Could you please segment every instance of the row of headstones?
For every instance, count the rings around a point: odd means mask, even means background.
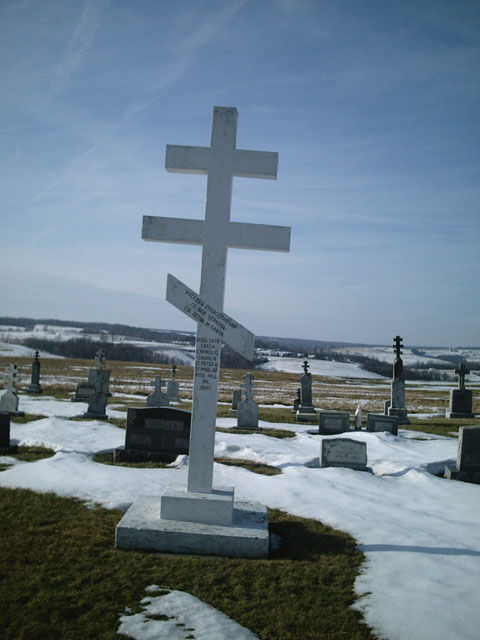
[[[83,415],[88,418],[107,418],[106,409],[108,398],[112,396],[109,391],[110,371],[105,369],[105,352],[100,349],[95,356],[96,368],[88,370],[88,382],[78,383],[72,402],[88,402],[88,410]],[[154,382],[155,390],[146,400],[146,406],[151,407],[169,406],[170,401],[179,401],[179,385],[176,379],[176,365],[172,364],[172,378],[167,381],[163,381],[161,376],[157,376]],[[4,377],[6,389],[0,398],[0,412],[5,412],[17,416],[24,415],[19,409],[18,384],[18,368],[16,364],[10,364]],[[43,390],[40,384],[40,369],[39,352],[36,350],[32,367],[32,374],[31,383],[27,389],[28,394],[42,394]],[[161,390],[167,384],[167,393]]]

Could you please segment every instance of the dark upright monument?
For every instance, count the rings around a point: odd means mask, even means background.
[[[449,408],[446,412],[446,418],[473,418],[475,417],[472,411],[472,401],[473,403],[472,391],[465,388],[465,376],[470,372],[463,363],[459,368],[455,369],[455,373],[459,376],[458,384],[458,388],[450,390],[450,397]]]
[[[39,354],[38,350],[34,353],[34,359],[32,365],[31,383],[26,391],[30,394],[42,394],[43,390],[40,384],[40,367]]]
[[[391,385],[391,397],[390,404],[386,403],[386,409],[385,414],[389,416],[398,418],[398,424],[410,424],[405,403],[405,380],[403,372],[403,362],[401,357],[403,346],[401,337],[397,335],[394,339],[394,347],[395,358],[393,368],[393,379]]]

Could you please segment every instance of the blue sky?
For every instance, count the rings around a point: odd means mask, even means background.
[[[0,111],[0,286],[1,314],[128,323],[142,326],[194,330],[193,323],[165,301],[166,275],[170,272],[195,290],[199,288],[201,248],[144,242],[141,238],[142,214],[203,219],[206,176],[167,173],[164,168],[165,144],[209,146],[213,105],[238,108],[237,148],[279,152],[278,181],[234,179],[232,220],[292,226],[291,253],[229,250],[225,310],[256,334],[387,344],[399,333],[407,345],[480,345],[479,85],[480,9],[479,1],[205,0],[109,0],[1,0],[0,5],[1,86]]]

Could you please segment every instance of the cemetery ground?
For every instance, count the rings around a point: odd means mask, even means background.
[[[256,499],[269,506],[269,522],[277,547],[268,560],[251,560],[170,556],[114,549],[114,529],[126,508],[139,494],[158,495],[167,482],[184,480],[187,458],[182,456],[174,463],[113,463],[112,449],[123,444],[127,406],[143,406],[156,374],[169,378],[169,366],[109,362],[112,395],[107,408],[109,421],[78,419],[87,405],[70,402],[77,384],[85,379],[94,362],[68,359],[42,359],[42,396],[34,397],[20,391],[20,405],[25,417],[12,417],[11,438],[20,445],[18,455],[0,457],[1,553],[0,621],[4,638],[114,638],[122,625],[144,612],[139,638],[215,638],[201,633],[202,613],[194,624],[168,613],[145,613],[144,595],[159,596],[161,591],[144,592],[150,585],[186,592],[226,614],[244,628],[229,632],[226,620],[217,621],[218,637],[257,637],[266,639],[309,638],[384,638],[388,640],[437,637],[477,638],[480,619],[478,604],[479,546],[479,487],[434,476],[446,461],[455,458],[459,425],[478,424],[479,420],[445,420],[450,383],[407,383],[407,404],[412,425],[400,429],[398,438],[386,433],[353,433],[348,436],[367,442],[370,473],[318,468],[320,435],[307,434],[313,425],[295,424],[291,408],[301,374],[255,371],[255,398],[260,404],[260,432],[238,431],[229,413],[233,389],[240,385],[245,371],[221,370],[215,455],[215,482],[236,487],[238,499]],[[364,412],[383,412],[383,402],[390,397],[389,379],[336,378],[313,375],[313,398],[316,408],[354,413],[359,402]],[[190,408],[193,369],[180,366],[177,371],[182,408]],[[32,358],[0,358],[0,371],[13,361],[20,367],[20,390],[28,388]],[[479,384],[474,384],[474,412],[480,415]]]

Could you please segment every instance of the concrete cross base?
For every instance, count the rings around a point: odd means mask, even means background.
[[[234,500],[234,488],[219,487],[213,488],[211,493],[189,492],[181,486],[173,485],[168,485],[161,498],[160,515],[162,519],[183,521],[224,526],[229,526],[233,523]]]
[[[152,551],[164,553],[254,558],[268,558],[269,546],[268,520],[266,507],[258,503],[250,502],[235,502],[232,525],[226,526],[198,523],[160,518],[160,497],[141,497],[131,506],[116,527],[115,544],[117,548],[133,550]]]
[[[27,393],[30,394],[43,394],[43,390],[40,385],[36,384],[30,384],[28,388],[27,389]]]
[[[108,420],[108,416],[105,414],[101,414],[93,412],[87,411],[81,416],[79,417],[88,418],[99,419],[104,420]]]
[[[446,418],[451,419],[456,419],[475,418],[475,414],[471,413],[462,413],[458,412],[446,411],[446,415],[445,413]]]
[[[454,467],[445,464],[444,478],[454,480],[456,480],[479,485],[480,483],[480,471],[459,471]]]
[[[407,409],[405,408],[393,408],[390,406],[386,415],[390,416],[394,416],[399,418],[399,420],[398,424],[401,425],[410,424],[408,417]]]
[[[229,415],[233,417],[237,417],[237,413],[238,413],[236,409],[230,409],[229,411]]]

